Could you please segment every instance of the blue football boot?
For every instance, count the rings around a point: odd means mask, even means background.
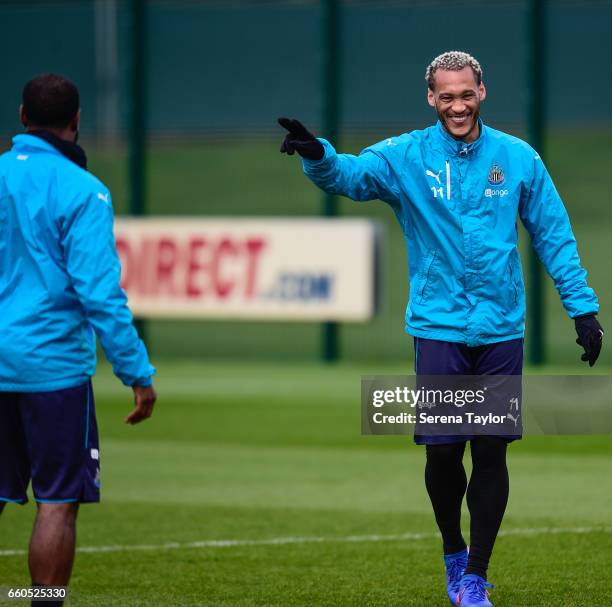
[[[447,592],[451,604],[455,607],[459,604],[457,600],[460,587],[460,583],[467,565],[468,559],[468,549],[461,550],[463,551],[443,556],[446,570]]]
[[[493,586],[480,576],[473,574],[464,575],[460,583],[460,587],[457,602],[458,607],[493,607],[492,603],[489,601],[487,588],[493,588]]]

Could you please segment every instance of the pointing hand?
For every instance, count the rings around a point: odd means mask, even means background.
[[[308,131],[298,120],[281,117],[278,119],[278,123],[289,132],[286,136],[281,146],[280,151],[289,155],[293,155],[295,151],[304,158],[311,160],[321,160],[324,155],[324,147],[316,138],[313,134]]]

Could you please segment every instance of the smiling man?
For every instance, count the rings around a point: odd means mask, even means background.
[[[465,52],[451,51],[436,57],[426,69],[427,100],[439,119],[434,126],[387,139],[366,149],[358,156],[337,153],[328,141],[315,138],[299,121],[282,118],[278,122],[288,130],[280,152],[301,154],[305,174],[323,190],[361,201],[381,199],[392,206],[405,236],[409,262],[410,298],[406,313],[406,332],[414,337],[416,375],[518,375],[522,374],[525,311],[523,278],[517,244],[517,214],[531,236],[533,246],[553,280],[567,313],[574,321],[583,360],[593,366],[601,350],[603,332],[595,316],[598,311],[598,298],[587,284],[566,210],[539,155],[524,141],[484,125],[478,114],[486,95],[480,63]],[[488,597],[487,568],[506,507],[509,487],[506,453],[508,443],[521,435],[506,436],[484,435],[438,436],[415,434],[415,442],[426,445],[425,483],[442,537],[448,596],[451,604],[466,607],[492,607]],[[465,495],[470,515],[470,555],[460,529],[461,507]],[[468,484],[463,462],[466,441],[470,440],[473,470]]]
[[[461,67],[465,61],[455,54],[448,53],[436,59],[427,69],[426,78],[428,85],[428,91],[427,96],[429,105],[435,108],[442,125],[453,137],[466,143],[471,143],[479,137],[480,132],[478,119],[479,117],[480,103],[486,99],[486,90],[482,81],[482,71],[469,64]]]

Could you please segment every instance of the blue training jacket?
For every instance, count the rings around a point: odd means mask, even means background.
[[[109,191],[97,178],[68,159],[51,144],[33,135],[21,134],[13,139],[13,148],[0,157],[0,391],[29,392],[50,391],[75,386],[85,382],[95,373],[96,357],[95,331],[116,375],[127,385],[149,385],[155,370],[150,363],[146,349],[132,325],[132,318],[124,291],[119,287],[120,267],[113,236],[113,210]]]
[[[525,315],[524,286],[517,244],[517,212],[530,235],[536,251],[551,276],[570,317],[598,312],[598,302],[594,291],[586,285],[586,272],[581,265],[567,212],[539,155],[527,144],[519,139],[481,124],[481,135],[470,145],[452,138],[439,122],[432,127],[390,138],[365,149],[359,156],[337,153],[329,142],[321,138],[326,153],[320,161],[303,160],[304,173],[323,190],[359,201],[382,199],[391,205],[404,233],[409,263],[410,297],[406,313],[406,331],[414,336],[475,346],[523,337]]]

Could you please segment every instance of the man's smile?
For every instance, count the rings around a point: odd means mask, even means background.
[[[448,115],[447,113],[447,118],[453,125],[458,126],[463,126],[473,114],[469,113],[459,115]]]

